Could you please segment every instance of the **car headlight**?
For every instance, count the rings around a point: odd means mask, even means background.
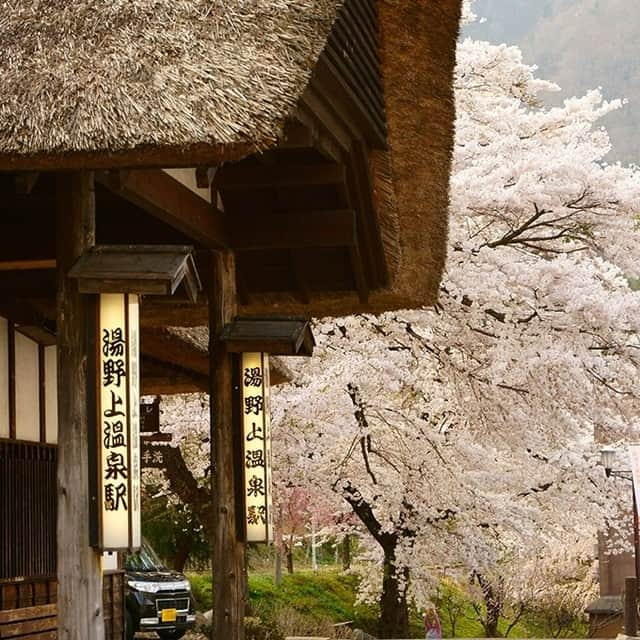
[[[190,591],[190,584],[188,580],[172,582],[155,582],[145,581],[129,580],[128,584],[131,588],[141,592],[152,593],[156,593],[161,590],[166,591]]]
[[[160,583],[156,583],[143,581],[129,580],[128,584],[132,589],[143,592],[151,593],[155,593],[159,591],[162,585]]]

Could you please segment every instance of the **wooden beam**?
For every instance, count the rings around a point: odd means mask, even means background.
[[[145,395],[171,395],[193,393],[200,393],[208,391],[208,382],[204,383],[204,387],[197,383],[188,375],[176,374],[156,376],[148,376],[141,380],[142,393]]]
[[[99,183],[131,202],[146,212],[178,230],[196,242],[209,249],[227,248],[228,244],[224,226],[224,217],[216,208],[166,173],[158,169],[142,169],[116,173],[101,173],[96,177]]]
[[[249,290],[247,279],[244,273],[244,270],[236,264],[236,284],[237,300],[238,304],[245,306],[249,305],[251,302],[251,296]]]
[[[326,52],[321,56],[315,68],[309,88],[312,87],[321,95],[329,97],[331,106],[342,122],[348,129],[353,137],[359,138],[364,135],[372,148],[386,148],[386,123],[384,119],[384,111],[380,108],[381,94],[370,93],[361,84],[361,80],[354,75],[347,64],[343,64],[343,55],[339,52],[333,51],[333,46],[329,45]],[[338,27],[336,34],[341,31]]]
[[[30,195],[40,176],[40,172],[21,172],[16,175],[16,190],[19,195]]]
[[[44,270],[31,270],[3,271],[0,280],[0,301],[13,302],[11,301],[33,298],[54,297],[56,289],[56,276],[53,270],[46,269]]]
[[[278,149],[307,149],[314,147],[314,133],[311,128],[296,120],[288,120],[285,125],[284,131],[278,145]]]
[[[301,104],[313,114],[332,138],[337,145],[344,151],[349,151],[351,147],[352,134],[358,129],[349,129],[350,123],[345,124],[335,111],[311,85],[307,87],[301,99]]]
[[[68,278],[68,271],[78,258],[95,244],[95,206],[93,176],[89,171],[57,175],[57,262],[58,266],[57,315],[58,343],[58,474],[57,515],[58,637],[68,640],[104,640],[101,555],[89,546],[90,534],[90,473],[95,471],[95,460],[89,460],[89,431],[94,428],[95,408],[92,404],[91,368],[96,357],[89,350],[89,333],[93,330],[91,297],[80,295],[74,282]]]
[[[244,517],[239,497],[243,490],[240,486],[237,456],[237,434],[234,438],[234,418],[232,389],[233,377],[232,356],[219,338],[225,325],[232,319],[236,312],[235,271],[235,261],[232,252],[212,254],[212,275],[209,292],[210,376],[211,441],[213,496],[215,519],[215,537],[213,547],[213,628],[212,637],[228,640],[244,640],[244,625],[246,585],[246,568],[245,543],[238,535],[238,519]]]
[[[140,322],[142,327],[162,327],[171,326],[194,327],[208,325],[208,305],[206,297],[200,297],[195,304],[155,299],[151,297],[144,297],[141,303],[141,313]]]
[[[351,210],[340,210],[308,211],[277,213],[269,215],[261,215],[254,212],[236,216],[229,222],[229,235],[232,247],[237,250],[283,249],[350,246],[356,243],[355,211]]]
[[[348,167],[347,194],[349,203],[357,212],[357,223],[359,246],[366,255],[362,256],[367,280],[373,288],[386,285],[389,279],[384,248],[382,242],[380,225],[373,202],[372,191],[373,187],[371,180],[367,154],[364,145],[361,141],[354,141]]]
[[[206,189],[210,189],[214,179],[216,173],[217,167],[212,167],[202,166],[196,168],[196,183],[199,188]]]
[[[208,376],[203,375],[174,366],[144,355],[142,362],[142,370],[141,383],[143,395],[167,395],[208,391],[209,385]]]
[[[300,102],[295,112],[295,118],[301,127],[309,132],[312,144],[310,145],[329,161],[341,163],[345,156],[345,149],[340,146],[332,137],[325,133],[317,116],[307,107]],[[295,148],[295,142],[290,142],[283,145],[283,148]],[[304,139],[301,139],[299,148],[307,148]]]
[[[251,165],[241,163],[236,165],[227,165],[218,172],[215,182],[218,189],[222,191],[229,189],[249,189],[265,187],[281,187],[307,185],[328,185],[345,183],[346,177],[345,167],[339,164],[327,163],[301,164],[274,164],[273,166]]]
[[[47,326],[41,323],[37,324],[29,324],[21,325],[15,329],[23,335],[28,337],[39,344],[41,346],[53,346],[57,344],[55,333]]]
[[[162,328],[143,328],[141,332],[141,350],[143,354],[151,357],[157,361],[180,367],[181,368],[208,377],[209,369],[209,358],[207,352],[198,348],[193,344]]]
[[[26,326],[35,327],[39,327],[41,330],[51,334],[55,334],[55,313],[46,314],[40,309],[36,308],[34,301],[24,300],[14,300],[12,301],[0,301],[0,315],[4,316],[20,327]]]
[[[255,152],[255,143],[248,141],[231,144],[215,144],[197,143],[189,145],[177,145],[157,147],[148,144],[137,148],[111,152],[100,151],[47,152],[34,155],[25,154],[0,155],[0,172],[8,171],[39,170],[47,171],[100,169],[127,168],[136,166],[153,167],[191,168],[200,165],[214,166],[223,162],[237,161]]]
[[[305,266],[306,264],[304,252],[303,250],[296,249],[289,252],[291,263],[291,268],[293,283],[296,293],[303,304],[309,304],[311,299],[310,290],[305,275]]]
[[[368,303],[369,289],[365,272],[361,253],[357,244],[349,248],[350,261],[353,270],[356,287],[358,293],[359,299],[361,303]]]
[[[0,271],[10,271],[33,270],[42,270],[55,269],[56,265],[55,259],[41,259],[37,260],[22,260],[0,261]]]

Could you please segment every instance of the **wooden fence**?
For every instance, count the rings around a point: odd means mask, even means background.
[[[40,578],[21,581],[0,583],[0,640],[57,640],[57,584],[55,578]],[[124,573],[120,571],[111,571],[104,574],[103,587],[103,606],[105,626],[105,640],[122,640],[124,636]]]

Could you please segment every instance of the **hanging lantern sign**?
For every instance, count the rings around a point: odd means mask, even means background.
[[[140,374],[139,349],[139,317],[138,296],[131,294],[108,293],[99,295],[97,347],[98,382],[97,397],[97,449],[98,473],[97,494],[99,523],[97,546],[104,551],[131,550],[139,548],[141,543],[140,492],[139,378]]]
[[[273,542],[271,474],[271,446],[269,396],[269,371],[268,354],[255,352],[241,354],[240,386],[241,390],[241,411],[243,431],[243,439],[242,456],[243,462],[246,538],[247,542],[256,542],[269,543]]]

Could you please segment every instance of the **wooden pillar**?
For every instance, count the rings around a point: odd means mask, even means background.
[[[624,633],[628,636],[636,636],[637,632],[637,620],[638,616],[637,609],[638,600],[637,595],[637,585],[635,577],[625,577],[625,583],[624,606]]]
[[[57,195],[57,322],[58,372],[58,481],[57,500],[58,596],[58,637],[65,640],[104,640],[101,557],[89,545],[89,483],[88,430],[93,427],[94,416],[89,416],[87,399],[90,381],[88,369],[88,333],[90,325],[90,298],[78,293],[76,284],[67,277],[68,271],[77,258],[95,244],[95,208],[93,174],[89,172],[59,174],[56,185]]]
[[[224,325],[232,319],[236,311],[235,260],[232,252],[212,253],[211,281],[209,287],[209,324],[211,439],[211,454],[215,523],[215,538],[213,542],[213,612],[212,639],[244,640],[244,620],[246,600],[245,543],[238,539],[236,523],[236,489],[234,466],[233,408],[232,393],[232,358],[219,338]]]

